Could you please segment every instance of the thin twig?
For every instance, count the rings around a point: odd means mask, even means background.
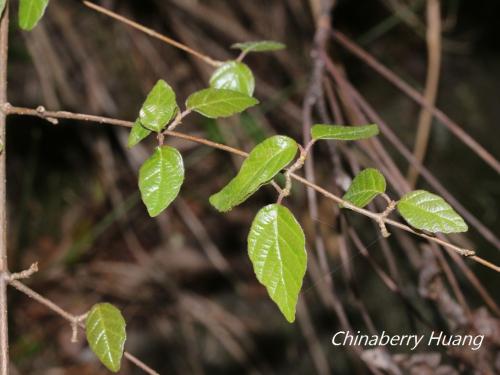
[[[8,375],[9,369],[9,352],[8,323],[6,281],[2,274],[8,271],[7,246],[7,213],[6,190],[6,131],[5,127],[6,123],[6,114],[2,112],[0,115],[0,142],[2,146],[2,150],[0,150],[0,375]],[[8,54],[8,38],[9,16],[9,4],[7,3],[3,12],[0,25],[0,106],[7,102],[7,76]]]
[[[84,320],[86,315],[74,315],[63,309],[54,302],[39,294],[18,280],[10,278],[6,278],[7,283],[16,289],[45,306],[69,322],[72,325],[73,333],[75,325],[81,328],[85,328]],[[159,373],[155,371],[131,354],[125,351],[123,356],[150,375],[159,375]]]
[[[436,119],[450,130],[449,131],[457,137],[498,173],[500,173],[500,162],[488,151],[468,134],[455,122],[449,118],[446,114],[439,109],[428,103],[424,97],[416,90],[383,65],[373,57],[342,33],[337,31],[333,35],[334,39],[340,43],[345,48],[372,68],[413,100],[423,107],[432,112]]]
[[[443,246],[445,249],[454,251],[461,255],[473,260],[495,271],[500,272],[500,267],[476,255],[474,251],[457,246],[441,239],[425,233],[417,231],[406,225],[387,218],[383,218],[384,223],[398,228],[405,231]],[[317,185],[294,173],[290,173],[291,178],[303,184],[307,187],[311,188],[325,197],[357,213],[379,222],[380,218],[380,213],[376,213],[362,208],[357,207]],[[103,124],[115,125],[129,128],[133,126],[133,122],[98,116],[67,112],[47,111],[44,113],[50,117],[88,121]],[[218,149],[247,158],[248,153],[239,149],[202,138],[173,131],[165,131],[166,135],[186,140]],[[5,113],[11,115],[26,115],[40,117],[40,113],[33,109],[12,106],[10,105],[4,107]]]
[[[439,82],[441,63],[441,23],[440,0],[427,0],[427,21],[428,19],[427,34],[428,64],[427,75],[424,93],[424,98],[430,105],[435,106]],[[433,116],[431,111],[426,108],[422,108],[420,114],[417,127],[417,131],[414,149],[414,154],[415,158],[419,163],[423,163],[426,154],[431,128]],[[407,179],[411,188],[414,188],[418,180],[419,172],[414,166],[410,165],[408,171]]]
[[[88,1],[83,1],[84,5],[98,12],[117,20],[151,36],[175,47],[195,56],[199,58],[208,64],[214,67],[219,67],[224,62],[216,60],[189,47],[181,43],[142,25],[116,13],[105,8],[95,4]]]

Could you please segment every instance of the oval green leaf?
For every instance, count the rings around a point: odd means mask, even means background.
[[[377,169],[367,168],[359,173],[353,180],[347,191],[343,197],[343,199],[358,207],[364,207],[372,201],[376,196],[385,192],[386,188],[386,181],[384,177]]]
[[[20,0],[19,9],[19,18],[18,22],[21,29],[29,31],[33,29],[38,23],[43,16],[47,7],[49,0]]]
[[[86,319],[86,335],[89,346],[103,364],[112,372],[117,372],[120,370],[126,336],[126,323],[120,311],[115,307],[108,303],[101,303],[93,306]]]
[[[467,224],[463,220],[444,199],[439,196],[423,190],[417,190],[406,194],[400,200],[397,205],[398,210],[403,217],[409,224],[415,228],[435,233],[438,232],[445,233],[466,232],[468,228]]]
[[[141,167],[139,173],[139,188],[142,199],[151,217],[159,215],[163,210],[167,208],[170,204],[178,195],[184,179],[184,168],[182,156],[177,149],[167,146],[157,147],[154,153]]]
[[[223,89],[207,88],[191,95],[187,100],[186,105],[188,109],[195,111],[209,118],[213,118],[228,117],[241,112],[252,106],[258,104],[258,100],[242,93],[236,91]]]
[[[286,48],[285,44],[279,42],[268,40],[264,40],[260,41],[254,41],[238,43],[232,45],[231,48],[240,50],[244,53],[255,52],[266,52],[282,50]]]
[[[247,158],[243,163],[237,175],[220,191],[210,197],[210,203],[218,210],[222,212],[226,212],[243,202],[263,185],[267,183],[293,160],[297,152],[298,147],[295,141],[289,137],[277,135],[269,138],[260,143],[252,150]]]
[[[307,254],[305,248],[305,238],[302,228],[293,215],[286,207],[278,204],[271,204],[261,209],[256,216],[252,224],[248,238],[248,250],[255,274],[260,283],[265,286],[271,299],[276,303],[287,320],[292,323],[295,319],[296,306],[307,265]]]
[[[130,148],[136,145],[150,134],[151,134],[151,130],[148,129],[143,126],[142,125],[139,119],[137,119],[134,124],[129,134],[128,141],[128,147]]]
[[[255,82],[253,74],[246,64],[236,61],[229,61],[220,66],[213,74],[210,80],[210,87],[221,89],[231,90],[240,92],[249,96],[253,95],[255,87]]]
[[[178,110],[175,93],[169,85],[163,80],[159,80],[151,90],[141,108],[139,116],[141,123],[144,127],[152,131],[161,132],[172,119]]]
[[[359,140],[369,138],[379,134],[379,129],[377,125],[353,126],[326,125],[322,124],[317,124],[312,127],[311,132],[312,138],[316,140],[321,139],[327,139],[349,141]]]

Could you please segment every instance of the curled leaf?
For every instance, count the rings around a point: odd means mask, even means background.
[[[174,117],[178,110],[175,93],[169,85],[163,80],[159,80],[151,90],[141,108],[139,118],[142,126],[152,131],[161,132],[172,119]]]
[[[235,49],[239,49],[246,54],[250,52],[265,52],[276,51],[281,50],[286,48],[285,44],[279,42],[268,40],[263,40],[261,41],[252,41],[233,44],[231,48]]]
[[[137,119],[134,124],[130,131],[128,139],[128,147],[130,148],[136,145],[150,134],[151,134],[151,130],[148,129],[143,126],[142,125],[139,119]]]

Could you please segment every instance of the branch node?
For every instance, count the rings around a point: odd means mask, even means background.
[[[13,280],[17,280],[26,279],[30,277],[39,270],[38,267],[38,263],[36,262],[29,267],[29,269],[21,271],[21,272],[9,274],[7,278],[9,281]]]
[[[396,207],[396,201],[391,200],[386,194],[381,195],[386,199],[390,199],[388,205],[385,210],[381,213],[379,215],[377,222],[380,228],[380,230],[382,234],[382,236],[386,238],[390,236],[390,232],[387,229],[385,222],[385,220],[388,216]]]
[[[72,332],[71,341],[73,343],[77,343],[78,341],[78,329],[82,321],[83,321],[87,318],[88,314],[88,312],[79,316],[75,316],[70,323],[71,325]]]

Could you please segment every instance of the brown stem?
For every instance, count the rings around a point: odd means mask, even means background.
[[[424,93],[424,98],[430,105],[435,106],[438,89],[441,64],[441,23],[440,0],[427,0],[427,18],[428,22],[427,33],[428,65],[426,83]],[[424,161],[428,145],[432,122],[432,112],[426,108],[422,108],[420,113],[414,149],[414,155],[416,160],[420,163]],[[411,188],[414,188],[418,180],[419,172],[414,166],[409,165],[407,180]]]
[[[445,249],[454,251],[497,272],[500,272],[500,267],[476,255],[474,251],[468,249],[462,248],[436,237],[415,230],[407,225],[401,223],[387,218],[383,218],[384,223],[398,228],[405,231],[443,246]],[[380,220],[380,214],[361,208],[355,206],[295,173],[291,173],[290,177],[319,193],[328,199],[340,204],[344,207],[369,218],[377,222]],[[133,122],[98,116],[67,112],[45,111],[43,115],[53,118],[60,118],[96,122],[103,124],[115,125],[129,128],[133,126]],[[218,149],[247,158],[248,153],[239,149],[202,138],[173,131],[164,131],[166,135],[186,140]],[[7,114],[27,115],[41,117],[40,112],[34,109],[25,108],[6,105],[3,110]]]
[[[9,354],[8,323],[7,302],[6,281],[3,276],[8,270],[7,247],[7,213],[6,190],[6,131],[5,127],[6,123],[6,114],[0,110],[0,143],[3,147],[0,151],[0,375],[7,375],[9,367]],[[7,3],[0,22],[0,106],[7,102],[7,76],[8,54],[8,38],[9,16],[9,6]]]
[[[214,67],[217,67],[223,64],[223,62],[216,60],[185,45],[179,42],[157,32],[133,21],[127,18],[109,10],[105,8],[95,4],[88,1],[83,1],[84,5],[98,12],[110,17],[136,29],[144,33],[162,41],[184,51],[197,57],[208,64]]]

